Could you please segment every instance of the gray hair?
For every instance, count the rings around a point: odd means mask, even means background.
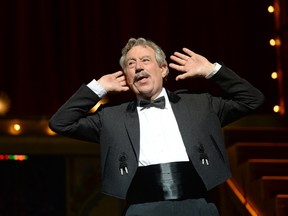
[[[126,56],[129,51],[130,50],[134,47],[139,45],[144,46],[148,46],[153,49],[155,53],[155,57],[157,62],[159,66],[160,67],[164,65],[166,65],[167,67],[167,76],[169,71],[167,62],[166,60],[166,56],[163,50],[157,44],[150,40],[146,40],[146,39],[141,37],[139,38],[130,38],[125,46],[122,50],[122,55],[119,61],[120,65],[121,66],[123,71],[125,71],[126,63]]]

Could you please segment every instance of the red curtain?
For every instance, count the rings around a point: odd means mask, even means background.
[[[247,0],[218,0],[206,1],[180,0],[176,1],[156,0],[137,1],[133,0],[110,0],[104,1],[96,0],[0,0],[0,25],[1,29],[0,38],[0,91],[5,92],[11,98],[11,108],[8,115],[30,116],[51,115],[83,83],[87,83],[93,78],[97,79],[104,74],[114,72],[120,69],[119,60],[122,48],[130,37],[145,37],[153,40],[163,48],[168,58],[175,50],[179,51],[185,46],[199,53],[204,55],[212,61],[222,61],[242,76],[246,78],[265,92],[268,86],[273,91],[274,85],[270,80],[270,74],[275,65],[274,52],[268,45],[269,38],[273,30],[273,16],[267,13],[267,3],[263,2]],[[190,82],[175,83],[171,79],[168,84],[171,89],[182,87],[192,87]],[[176,73],[172,71],[171,76]]]

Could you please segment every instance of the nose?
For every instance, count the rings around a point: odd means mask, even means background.
[[[141,62],[137,62],[135,66],[135,73],[138,73],[142,71],[143,70],[143,66]]]
[[[137,69],[136,67],[135,72],[136,74],[141,72],[143,70],[140,68]]]

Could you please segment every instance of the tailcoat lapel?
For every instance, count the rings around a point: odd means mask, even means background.
[[[126,130],[131,143],[138,161],[139,157],[140,147],[140,130],[138,113],[136,108],[137,106],[137,100],[130,102],[128,106],[126,111],[125,124]]]
[[[186,103],[176,94],[172,92],[168,91],[167,92],[168,96],[171,103],[171,106],[173,111],[180,131],[184,144],[186,148],[187,152],[193,152],[192,148],[198,143],[197,139],[198,135],[194,132],[197,131],[197,122],[196,122],[194,117],[190,113],[189,109]]]

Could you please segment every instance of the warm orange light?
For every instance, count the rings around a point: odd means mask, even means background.
[[[55,132],[51,130],[49,126],[47,126],[46,129],[46,134],[53,136],[57,134]]]
[[[280,46],[281,44],[281,40],[278,38],[274,39],[270,39],[269,43],[270,43],[271,46]]]
[[[279,46],[281,45],[281,41],[278,37],[275,41],[276,41],[276,45]]]
[[[100,105],[105,104],[109,102],[109,99],[107,97],[103,97],[89,112],[92,113],[96,111],[99,107]]]
[[[228,179],[226,182],[230,188],[232,190],[239,200],[245,207],[250,214],[252,216],[258,216],[258,214],[253,206],[248,201],[238,189],[234,183],[231,179]]]
[[[10,125],[9,129],[9,133],[13,135],[17,135],[21,134],[22,130],[21,125],[18,123],[14,123]]]
[[[10,107],[10,99],[6,93],[4,92],[0,92],[0,115],[4,115],[9,111]]]
[[[14,159],[17,160],[22,161],[27,160],[27,159],[26,155],[14,155]]]
[[[13,127],[15,131],[20,131],[21,130],[21,126],[18,124],[14,124]]]

